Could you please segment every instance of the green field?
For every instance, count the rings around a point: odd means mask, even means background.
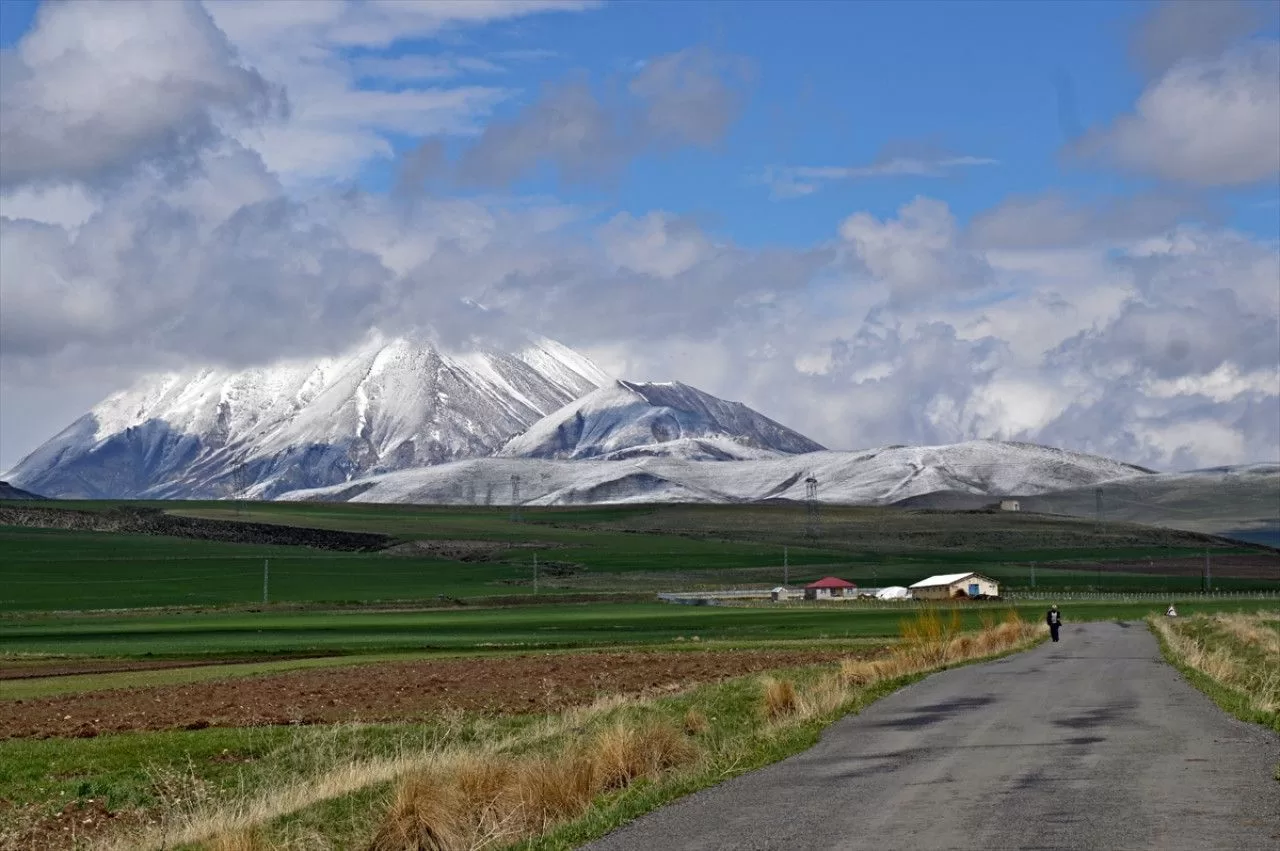
[[[244,605],[262,602],[264,570],[269,565],[271,603],[359,603],[532,595],[536,558],[540,594],[636,592],[724,587],[758,587],[780,584],[785,574],[794,585],[834,573],[862,586],[907,585],[933,573],[979,569],[1011,590],[1030,586],[1033,561],[1038,589],[1192,592],[1203,586],[1199,575],[1157,576],[1106,569],[1106,562],[1202,557],[1204,541],[1181,533],[1124,525],[1103,527],[1067,519],[980,513],[900,512],[853,508],[828,509],[818,538],[807,537],[801,510],[791,507],[655,506],[525,510],[523,522],[513,522],[507,509],[271,503],[153,503],[176,513],[222,520],[249,521],[385,534],[398,541],[479,541],[494,545],[483,559],[463,562],[423,554],[345,553],[299,547],[219,542],[130,534],[0,526],[0,612]],[[1214,580],[1218,590],[1280,589],[1280,557],[1274,578]],[[1212,547],[1215,556],[1262,552],[1218,543]],[[54,503],[82,510],[106,510],[115,503]]]
[[[10,618],[0,622],[0,655],[41,654],[118,657],[271,654],[482,649],[497,652],[553,648],[644,646],[694,640],[742,645],[804,640],[895,636],[902,619],[913,614],[913,606],[878,607],[769,608],[699,607],[656,604],[592,604],[447,611],[393,612],[327,612],[197,613],[157,615]],[[1089,620],[1135,620],[1163,610],[1164,603],[1081,603],[1061,606],[1067,623]],[[1179,602],[1180,612],[1276,610],[1280,605],[1275,599]],[[1011,606],[994,604],[960,607],[966,627],[977,628],[983,610],[1001,614]],[[1025,619],[1040,620],[1046,606],[1038,603],[1016,606]]]

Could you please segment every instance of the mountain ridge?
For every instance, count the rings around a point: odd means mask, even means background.
[[[694,460],[738,460],[765,457],[774,454],[801,454],[825,449],[819,444],[739,402],[724,400],[681,382],[632,382],[619,379],[600,387],[544,417],[493,454],[497,457],[578,460],[595,458],[621,460],[632,457],[669,455]]]
[[[375,338],[337,357],[238,370],[210,369],[144,378],[130,389],[111,395],[18,463],[5,477],[17,485],[53,496],[99,498],[214,498],[241,492],[266,499],[288,490],[339,483],[358,476],[491,453],[537,420],[612,378],[585,357],[554,341],[536,337],[517,354],[480,350],[458,354],[445,352],[428,343]]]

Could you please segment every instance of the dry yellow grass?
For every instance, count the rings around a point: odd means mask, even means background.
[[[532,837],[581,814],[601,792],[626,787],[641,778],[658,778],[700,759],[701,751],[691,738],[710,730],[711,722],[695,708],[688,709],[682,722],[616,721],[562,754],[511,756],[513,752],[538,751],[544,742],[581,737],[607,715],[634,718],[643,701],[614,697],[547,718],[507,736],[491,735],[483,745],[451,743],[481,736],[472,728],[466,737],[448,734],[390,758],[360,759],[329,752],[314,763],[330,766],[304,778],[284,777],[261,792],[230,800],[190,802],[167,813],[160,826],[117,837],[101,847],[113,849],[157,849],[200,844],[223,851],[258,851],[267,847],[254,831],[286,815],[384,783],[395,785],[369,851],[476,851]],[[1045,630],[1025,623],[1014,614],[1001,623],[990,620],[978,634],[959,634],[958,619],[928,609],[903,627],[906,640],[886,657],[870,661],[844,660],[836,671],[797,684],[789,679],[766,679],[760,703],[771,729],[833,714],[870,684],[1013,648]],[[323,846],[300,840],[283,847],[317,849]]]
[[[626,787],[642,778],[652,778],[696,760],[699,751],[676,727],[654,721],[636,723],[616,723],[600,731],[585,745],[555,756],[514,757],[491,753],[458,755],[405,777],[399,785],[368,851],[474,851],[512,843],[544,832],[551,826],[581,814],[600,793]]]
[[[795,713],[798,708],[798,703],[796,689],[794,683],[789,680],[770,677],[761,678],[762,691],[762,710],[766,718],[772,721]]]
[[[1266,713],[1280,712],[1280,637],[1272,630],[1259,624],[1269,619],[1269,615],[1238,615],[1201,615],[1185,619],[1152,618],[1151,623],[1173,653],[1185,664],[1241,696],[1253,710]]]
[[[1273,629],[1262,625],[1264,618],[1257,615],[1233,614],[1235,615],[1219,615],[1215,617],[1217,624],[1230,634],[1247,644],[1255,645],[1264,653],[1280,656],[1280,634]]]
[[[700,735],[708,731],[710,727],[709,723],[706,717],[702,712],[695,708],[691,707],[686,712],[684,718],[684,729],[686,734],[692,736]]]
[[[256,830],[241,830],[215,837],[208,845],[209,851],[267,851],[268,847],[263,841]]]
[[[1044,625],[1028,624],[1012,609],[1000,623],[988,614],[983,616],[984,628],[976,633],[959,633],[959,617],[954,611],[946,619],[935,609],[926,609],[901,624],[903,640],[888,657],[874,660],[843,659],[837,672],[816,678],[799,688],[788,682],[763,678],[762,708],[766,717],[779,724],[809,719],[833,712],[853,698],[857,690],[887,680],[931,670],[946,664],[980,658],[1015,648],[1028,642],[1045,631]],[[784,698],[783,682],[792,689]]]

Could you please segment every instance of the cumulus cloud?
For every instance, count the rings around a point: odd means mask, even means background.
[[[935,295],[944,297],[983,286],[991,282],[990,267],[981,255],[959,245],[959,229],[946,203],[920,197],[900,208],[898,218],[881,221],[868,213],[858,213],[846,219],[840,226],[840,235],[848,243],[873,277],[886,285],[895,304],[906,304]]]
[[[1137,23],[1130,44],[1130,53],[1142,69],[1151,76],[1159,75],[1184,59],[1207,59],[1220,55],[1226,48],[1257,31],[1263,22],[1264,12],[1267,4],[1234,0],[1166,0],[1157,5]]]
[[[1142,93],[1132,114],[1122,115],[1109,126],[1088,132],[1074,147],[1076,155],[1162,178],[1196,186],[1246,185],[1280,176],[1280,41],[1268,40],[1233,48],[1218,57],[1186,59],[1173,66]]]
[[[394,159],[395,149],[390,137],[470,136],[477,134],[494,107],[513,93],[496,83],[497,61],[518,61],[521,57],[403,54],[393,49],[400,41],[437,37],[464,26],[476,26],[538,14],[584,11],[599,6],[594,0],[492,0],[485,2],[362,2],[339,0],[332,2],[221,2],[208,5],[214,20],[240,52],[267,79],[288,89],[293,114],[286,120],[264,122],[236,134],[237,140],[258,152],[285,184],[293,187],[349,180],[371,161]]]
[[[224,124],[251,124],[279,110],[283,98],[256,71],[243,65],[228,41],[197,2],[62,3],[41,5],[33,31],[15,49],[0,56],[0,109],[6,117],[0,129],[0,186],[65,181],[96,182],[124,174],[144,163],[172,168],[186,164],[194,154],[221,137]]]
[[[474,145],[464,152],[457,170],[460,180],[471,185],[505,186],[545,166],[553,169],[560,178],[575,183],[614,176],[627,162],[644,153],[685,145],[710,147],[721,139],[739,113],[743,98],[739,84],[749,76],[749,67],[742,59],[720,56],[704,48],[693,48],[650,59],[628,83],[628,96],[599,94],[584,77],[548,86],[535,101],[510,118],[489,123]]]
[[[992,209],[979,213],[970,223],[968,237],[971,244],[986,249],[1043,249],[1091,245],[1099,242],[1122,243],[1157,235],[1173,227],[1190,216],[1203,213],[1203,205],[1194,199],[1177,195],[1150,193],[1107,199],[1099,203],[1074,202],[1062,193],[1049,192],[1036,195],[1010,197]]]
[[[1275,244],[1184,219],[1202,212],[1180,196],[1161,193],[1087,204],[1052,194],[1011,199],[962,226],[944,201],[917,197],[888,217],[851,209],[830,238],[802,247],[748,248],[676,213],[657,210],[605,215],[551,200],[494,195],[457,199],[418,191],[381,196],[330,186],[385,150],[390,132],[430,137],[399,164],[402,188],[420,188],[449,173],[444,135],[476,133],[472,180],[499,184],[548,166],[567,178],[588,179],[624,167],[630,157],[679,145],[713,146],[730,130],[748,74],[738,62],[698,49],[650,60],[609,93],[574,78],[550,88],[510,121],[480,126],[505,91],[464,85],[365,91],[340,47],[389,43],[401,32],[436,32],[469,16],[515,17],[535,4],[444,4],[411,19],[424,4],[268,4],[214,8],[237,51],[210,34],[211,70],[184,55],[178,78],[284,83],[295,108],[288,121],[262,120],[259,100],[236,101],[234,85],[187,86],[174,109],[187,117],[168,148],[162,121],[128,144],[113,141],[90,167],[73,159],[28,169],[0,198],[0,452],[7,462],[102,395],[144,372],[200,364],[245,365],[335,353],[370,332],[430,334],[449,345],[515,345],[529,329],[597,355],[614,373],[639,380],[682,380],[739,399],[833,447],[945,442],[980,437],[1020,438],[1109,454],[1159,468],[1276,458],[1280,451],[1280,253]],[[888,150],[874,163],[793,176],[810,183],[978,166],[926,151]],[[59,31],[80,7],[50,6],[32,36]],[[162,4],[164,15],[209,35],[196,7]],[[1152,84],[1152,92],[1206,61],[1177,62]],[[41,91],[29,76],[6,83],[5,98]],[[378,70],[422,83],[431,67]],[[129,70],[119,80],[148,81],[146,74]],[[99,38],[76,30],[66,43]],[[110,63],[114,51],[85,53]]]

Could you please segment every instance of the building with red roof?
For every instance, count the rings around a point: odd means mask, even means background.
[[[829,576],[804,586],[804,599],[811,600],[842,598],[848,596],[855,596],[857,586],[855,584],[839,578]]]

